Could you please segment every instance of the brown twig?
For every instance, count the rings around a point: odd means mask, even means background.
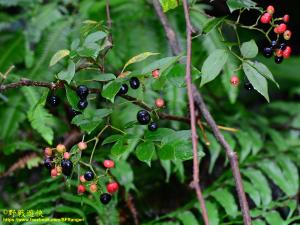
[[[189,8],[187,0],[183,0],[183,5],[185,17],[186,26],[187,46],[186,70],[186,78],[185,76],[187,87],[187,91],[189,103],[190,119],[191,131],[192,135],[193,155],[193,186],[196,192],[197,197],[200,203],[202,215],[205,225],[209,225],[209,220],[204,198],[201,189],[199,182],[200,180],[199,170],[198,149],[198,140],[196,126],[195,106],[194,104],[192,88],[191,69],[192,42],[192,29],[189,12]]]
[[[208,110],[207,107],[204,102],[202,97],[195,87],[193,87],[193,91],[194,101],[195,101],[197,106],[201,112],[208,124],[211,128],[214,135],[218,141],[224,148],[226,152],[226,154],[230,162],[230,163],[234,178],[239,201],[242,212],[244,223],[246,225],[251,225],[251,218],[250,216],[248,204],[244,190],[242,182],[242,180],[239,168],[238,159],[236,152],[233,151],[228,143],[225,139],[224,137],[217,126],[212,116]]]
[[[130,211],[132,215],[134,221],[134,225],[139,225],[138,214],[137,210],[134,203],[133,198],[131,194],[132,193],[128,193],[127,195],[126,204]]]

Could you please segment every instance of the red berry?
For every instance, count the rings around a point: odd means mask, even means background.
[[[87,148],[87,144],[84,142],[79,142],[78,144],[78,148],[81,150],[85,150]]]
[[[97,192],[98,189],[96,184],[94,183],[90,185],[90,191],[93,192]]]
[[[267,8],[266,12],[267,10],[267,14],[268,13],[272,15],[275,11],[274,7],[271,5],[270,4]]]
[[[52,149],[48,147],[46,148],[45,148],[44,152],[45,156],[49,156],[48,157],[52,156]]]
[[[165,103],[163,99],[161,98],[157,98],[155,101],[155,105],[159,108],[160,108],[164,107]]]
[[[53,177],[53,178],[57,176],[58,174],[56,167],[55,169],[54,167],[51,171],[51,177]]]
[[[292,36],[292,32],[290,30],[286,30],[283,35],[284,39],[286,40],[290,40],[291,36]]]
[[[292,50],[290,46],[287,46],[285,50],[283,52],[283,57],[285,58],[289,58],[291,54]]]
[[[62,153],[63,153],[67,150],[66,149],[65,145],[61,144],[58,144],[56,147],[57,152]]]
[[[287,25],[285,23],[281,23],[277,28],[278,33],[280,34],[285,32],[287,28]]]
[[[268,13],[266,13],[262,15],[260,19],[261,23],[267,24],[268,22],[269,24],[272,18],[272,15]]]
[[[79,185],[78,185],[77,189],[77,193],[80,194],[84,193],[86,191],[85,187],[81,184]]]
[[[284,14],[283,20],[286,24],[287,22],[288,24],[290,17],[287,13],[285,16]]]
[[[117,191],[119,188],[119,186],[117,182],[113,182],[106,185],[107,190],[109,193],[113,193]]]
[[[113,168],[115,165],[114,161],[112,160],[104,160],[103,164],[105,168]]]
[[[153,78],[158,79],[160,74],[159,69],[155,69],[157,70],[152,71],[152,74]]]
[[[278,27],[277,25],[274,29],[274,33],[278,34],[279,32],[278,31]]]
[[[284,52],[280,49],[277,49],[275,53],[277,55],[275,56],[282,57],[283,53]]]
[[[240,81],[238,76],[234,75],[233,75],[230,80],[230,83],[234,86],[238,86]]]
[[[69,152],[64,152],[64,159],[70,159],[71,155]]]
[[[82,183],[86,182],[85,177],[84,179],[84,175],[81,175],[79,178]]]

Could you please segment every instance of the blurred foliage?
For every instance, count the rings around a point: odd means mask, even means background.
[[[187,98],[185,93],[184,66],[178,63],[185,56],[170,57],[171,53],[163,30],[150,1],[130,0],[110,0],[111,7],[113,47],[107,54],[104,63],[106,73],[98,76],[99,71],[85,70],[75,73],[75,68],[87,59],[96,61],[110,45],[106,23],[105,1],[83,0],[55,0],[51,1],[31,0],[0,0],[0,69],[3,74],[12,64],[16,67],[9,75],[4,84],[17,81],[21,78],[44,81],[64,80],[66,89],[54,92],[63,102],[55,109],[48,106],[46,101],[49,94],[44,88],[24,87],[0,93],[0,191],[0,209],[42,209],[45,217],[78,217],[86,219],[84,224],[134,224],[125,202],[130,193],[133,197],[142,225],[191,225],[202,224],[199,205],[188,184],[192,179],[192,157],[189,128],[187,124],[171,121],[159,121],[160,128],[153,134],[135,123],[138,107],[125,100],[115,96],[121,85],[131,76],[139,76],[143,86],[135,91],[130,90],[129,94],[153,107],[156,97],[163,97],[168,105],[163,111],[176,115],[187,116]],[[239,156],[244,185],[250,205],[254,225],[270,225],[296,224],[300,219],[299,211],[300,121],[299,112],[300,80],[297,74],[299,70],[299,57],[292,57],[280,66],[261,58],[256,45],[262,38],[254,33],[255,40],[250,39],[245,30],[239,29],[242,45],[240,55],[247,59],[253,58],[260,61],[247,62],[243,64],[247,77],[256,76],[253,85],[271,103],[267,103],[259,93],[230,85],[230,77],[241,63],[224,50],[234,42],[234,31],[228,26],[222,27],[227,43],[218,31],[225,18],[208,18],[204,12],[207,5],[193,2],[191,13],[193,25],[204,34],[193,38],[193,79],[204,95],[212,114],[220,125],[237,128],[238,132],[222,131],[226,139]],[[86,133],[85,139],[93,138],[105,125],[108,117],[111,124],[124,132],[108,129],[101,137],[101,145],[97,146],[94,157],[96,173],[104,172],[99,163],[106,158],[114,158],[117,166],[112,172],[123,188],[108,206],[100,204],[99,193],[90,193],[79,197],[76,192],[77,179],[51,178],[46,170],[42,170],[42,150],[45,146],[58,144],[70,130],[80,129]],[[232,174],[222,148],[207,127],[205,127],[210,146],[201,134],[199,147],[201,178],[211,224],[243,224],[237,200]],[[88,108],[70,122],[66,112],[71,108],[77,109],[77,97],[69,85],[85,84],[92,88],[102,88],[102,95],[90,94]],[[160,0],[179,38],[180,44],[184,49],[185,43],[184,18],[180,1],[168,1]],[[241,7],[256,8],[251,0],[228,0],[228,5],[232,11]],[[159,68],[161,73],[160,80],[151,79],[151,71]],[[91,145],[80,157],[87,162],[92,149]],[[235,72],[244,83],[246,75],[240,70]],[[260,73],[263,63],[267,64],[269,73]],[[124,78],[115,77],[123,71],[132,73]],[[267,91],[267,79],[275,82]],[[75,172],[80,174],[81,166],[76,166]],[[276,90],[276,79],[281,88]],[[37,153],[26,158],[32,152]]]

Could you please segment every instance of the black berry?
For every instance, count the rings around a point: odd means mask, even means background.
[[[156,122],[152,122],[148,125],[148,129],[151,131],[156,131],[158,128],[158,124]]]
[[[44,166],[49,170],[53,168],[53,163],[52,165],[53,158],[52,157],[48,157],[44,159]]]
[[[277,42],[278,41],[274,40],[272,41],[271,42],[271,47],[273,50],[277,48]]]
[[[254,89],[252,85],[249,81],[246,81],[244,84],[245,89],[249,91],[252,91]]]
[[[122,84],[122,85],[118,93],[118,95],[123,95],[127,93],[128,91],[128,85],[126,84]]]
[[[67,159],[63,159],[61,162],[62,172],[65,176],[70,176],[72,172],[73,166],[73,165],[72,161],[71,161]]]
[[[85,180],[89,181],[93,180],[94,176],[93,172],[89,171],[87,171],[84,175]]]
[[[48,103],[53,107],[54,107],[58,106],[60,101],[58,97],[53,95],[51,96],[49,96],[48,99]]]
[[[77,111],[71,108],[68,108],[67,111],[67,116],[69,120],[71,120],[76,116],[82,113],[79,111]]]
[[[88,101],[85,99],[80,99],[77,105],[78,108],[82,110],[86,108],[88,105]]]
[[[78,96],[82,99],[86,99],[89,93],[89,91],[88,87],[84,85],[80,85],[79,87],[78,85],[76,92]]]
[[[140,124],[145,125],[149,123],[151,118],[150,113],[144,110],[140,110],[137,114],[137,119]]]
[[[273,52],[272,48],[268,47],[265,47],[263,50],[263,54],[266,58],[270,58],[273,54]]]
[[[275,56],[275,63],[279,64],[282,63],[283,59],[283,57],[281,56]]]
[[[101,203],[105,205],[109,203],[111,200],[112,196],[111,195],[107,193],[104,193],[100,195],[100,199]]]
[[[287,45],[286,43],[281,43],[279,47],[280,50],[284,51],[286,49]]]
[[[130,78],[129,84],[130,82],[130,87],[133,89],[138,89],[140,85],[140,82],[138,78],[137,77],[134,77]]]

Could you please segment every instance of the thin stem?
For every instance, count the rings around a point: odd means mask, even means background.
[[[99,141],[98,137],[95,141],[95,143],[93,147],[89,162],[90,166],[92,164],[93,156],[97,145]]]
[[[186,77],[187,91],[189,103],[190,119],[191,131],[192,135],[193,155],[193,186],[196,192],[197,197],[200,204],[202,215],[205,225],[209,225],[209,220],[204,198],[202,192],[201,188],[199,184],[200,179],[199,178],[199,171],[198,148],[198,140],[196,126],[196,122],[195,109],[193,95],[192,90],[191,67],[192,44],[192,38],[191,40],[192,30],[192,26],[190,21],[189,8],[187,0],[183,0],[183,4],[185,17],[186,27],[187,48],[186,71]]]

